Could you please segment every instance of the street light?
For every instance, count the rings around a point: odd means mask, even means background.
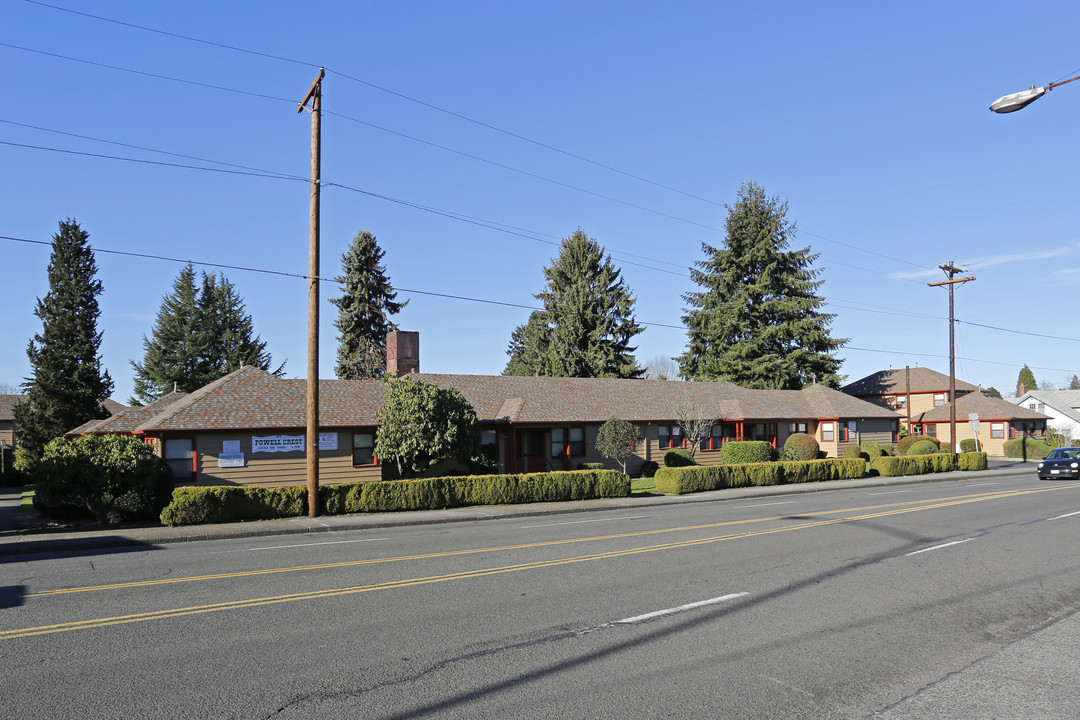
[[[1013,112],[1022,109],[1041,97],[1048,92],[1058,86],[1080,79],[1080,75],[1060,82],[1051,83],[1045,87],[1038,87],[1033,86],[1028,90],[1015,93],[1004,96],[995,101],[990,107],[992,111],[1003,114]]]

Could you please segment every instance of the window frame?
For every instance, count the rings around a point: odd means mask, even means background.
[[[552,427],[549,434],[549,452],[551,458],[579,458],[587,456],[587,436],[585,426],[576,426]],[[573,435],[579,431],[581,435],[580,439],[574,439]],[[556,451],[557,444],[562,446]],[[560,437],[556,441],[556,432]]]
[[[819,424],[820,438],[821,442],[836,442],[836,421],[828,420],[830,421],[821,421]],[[828,437],[825,436],[827,432]]]
[[[351,434],[351,443],[350,450],[352,467],[356,468],[367,467],[374,467],[379,465],[379,458],[375,451],[375,447],[377,430],[374,429],[360,431],[354,430]],[[357,463],[357,449],[361,450],[366,449],[366,446],[357,446],[356,441],[358,436],[364,436],[368,434],[371,438],[370,452],[372,461],[369,463]]]
[[[665,424],[658,426],[658,436],[659,450],[686,448],[686,439],[679,424]],[[672,440],[677,436],[681,444],[675,445]],[[664,435],[667,435],[667,444],[665,445]]]
[[[1005,439],[1005,422],[990,422],[990,435],[991,439]]]
[[[934,393],[933,399],[934,407],[943,407],[946,403],[946,393],[942,392],[940,393]]]
[[[198,471],[197,464],[197,450],[195,437],[191,436],[180,436],[176,437],[166,437],[162,439],[161,457],[169,465],[171,470],[174,467],[172,463],[184,462],[186,466],[185,470],[190,471],[190,475],[179,476],[173,469],[174,476],[176,480],[193,480],[197,478]],[[190,448],[185,454],[179,457],[170,458],[168,454],[170,444],[178,441],[185,441],[190,443]]]

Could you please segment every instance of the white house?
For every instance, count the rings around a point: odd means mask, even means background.
[[[1046,415],[1051,418],[1047,423],[1048,427],[1065,435],[1074,443],[1080,440],[1080,390],[1043,391],[1039,390],[1026,391],[1016,398],[1007,398],[1008,401]]]

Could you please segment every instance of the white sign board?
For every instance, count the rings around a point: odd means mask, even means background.
[[[256,436],[252,436],[252,452],[303,452],[305,448],[304,435],[296,436],[275,435],[262,437]]]
[[[218,458],[218,468],[237,467],[244,467],[245,465],[244,453],[229,453],[231,454],[222,453]]]
[[[338,450],[338,436],[337,432],[328,432],[326,433],[319,433],[319,450]]]
[[[222,455],[236,454],[241,452],[240,441],[236,440],[228,440],[222,442]]]

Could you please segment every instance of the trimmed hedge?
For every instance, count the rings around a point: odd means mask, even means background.
[[[842,446],[840,449],[840,454],[842,458],[852,459],[857,458],[868,459],[859,446],[852,446]]]
[[[878,475],[887,477],[928,474],[940,472],[948,472],[954,470],[952,455],[935,453],[927,455],[911,455],[892,457],[881,457],[870,460],[870,471],[876,471]]]
[[[933,437],[921,435],[907,435],[899,440],[896,446],[895,456],[902,456],[907,455],[911,446],[917,442],[924,441],[928,441],[933,443],[940,448],[940,441]]]
[[[958,455],[958,470],[964,471],[987,470],[987,453],[983,452],[963,452]]]
[[[689,450],[679,448],[666,450],[662,458],[664,467],[683,467],[696,465],[696,462]]]
[[[860,447],[861,451],[870,459],[877,457],[883,456],[888,454],[886,450],[878,443],[874,441],[864,441]]]
[[[859,478],[864,474],[865,464],[862,459],[824,459],[826,460],[793,461],[707,466],[700,466],[689,468],[660,468],[655,477],[657,491],[668,494],[684,494],[728,488],[785,484]]]
[[[641,477],[646,478],[653,478],[660,466],[656,461],[649,460],[642,463],[640,470]]]
[[[1047,443],[1031,438],[1026,438],[1027,459],[1044,459],[1051,449]],[[1006,457],[1011,458],[1021,458],[1023,449],[1024,438],[1015,438],[1005,442],[1003,448]]]
[[[606,497],[628,497],[630,493],[630,478],[615,470],[580,470],[512,475],[497,475],[446,477],[415,480],[381,481],[324,486],[320,488],[320,497],[326,514],[339,514],[437,509],[463,506],[576,500]],[[307,492],[305,487],[295,486],[272,489],[216,486],[212,487],[184,487],[175,489],[172,502],[161,512],[161,522],[166,525],[181,525],[279,518],[303,515],[307,513]]]
[[[910,456],[917,455],[925,455],[934,454],[938,452],[940,448],[940,444],[926,439],[922,439],[910,445],[905,454]]]
[[[605,464],[601,462],[584,462],[578,464],[577,467],[578,470],[601,470],[605,469]]]
[[[730,441],[724,443],[721,448],[721,457],[723,465],[728,465],[752,463],[766,463],[772,461],[774,457],[774,450],[767,441]]]

